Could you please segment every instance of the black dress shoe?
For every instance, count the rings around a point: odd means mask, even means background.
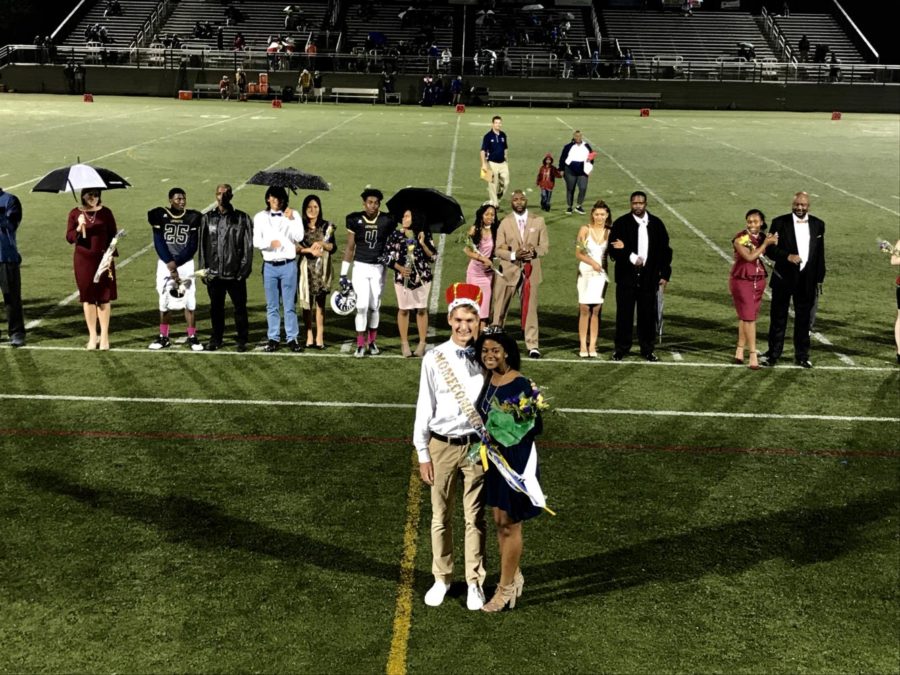
[[[236,347],[236,351],[242,353],[246,352],[248,348],[246,342],[238,342]]]
[[[766,357],[759,361],[759,365],[763,367],[772,368],[776,366],[778,359]]]
[[[643,357],[646,361],[651,362],[657,362],[660,360],[658,356],[651,352],[651,353],[644,354]]]
[[[287,346],[289,350],[295,353],[303,352],[304,347],[295,340],[290,340],[292,341],[288,341]]]
[[[529,350],[529,357],[533,359],[539,359],[541,358],[541,354],[539,350],[535,348],[536,349],[533,349]]]
[[[811,362],[807,359],[797,359],[796,364],[802,368],[807,369],[809,369],[813,367]]]
[[[278,341],[269,339],[264,349],[265,352],[274,352],[278,351],[280,345]]]
[[[616,351],[615,351],[611,357],[613,361],[621,362],[624,358],[624,354],[620,352]]]
[[[215,340],[209,340],[204,346],[204,351],[216,351],[222,347],[222,342]]]

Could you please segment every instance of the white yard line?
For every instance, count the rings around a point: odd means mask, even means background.
[[[900,211],[882,205],[869,199],[851,192],[829,182],[803,172],[782,162],[760,154],[746,148],[741,148],[725,141],[710,138],[708,135],[700,134],[680,126],[672,124],[658,118],[652,118],[654,123],[660,124],[668,128],[699,137],[706,141],[716,143],[733,150],[744,156],[749,155],[776,166],[785,171],[793,173],[806,179],[827,187],[842,194],[889,213],[896,216],[900,216]]]
[[[605,156],[645,191],[670,212],[713,250],[731,265],[733,261],[733,255],[727,253],[705,234],[684,217],[632,172],[606,151],[599,148],[598,152]],[[811,335],[827,347],[833,345],[821,332],[815,332]],[[561,118],[557,117],[558,121],[572,129],[575,129]],[[767,296],[771,298],[771,291],[768,285],[765,291]],[[792,317],[794,309],[789,309]]]
[[[348,123],[355,120],[363,114],[359,113],[354,116],[349,118],[326,130],[297,146],[291,151],[268,166],[263,170],[269,170],[280,164],[304,147],[318,140]],[[78,296],[78,292],[74,292],[63,299],[39,318],[31,321],[26,324],[26,331],[39,326],[52,313],[74,301]],[[152,242],[120,263],[116,264],[117,269],[123,268],[131,262],[153,248]],[[246,187],[248,183],[243,183],[233,190],[236,192]],[[204,128],[216,124],[220,124],[230,120],[222,120],[199,128]],[[214,207],[217,203],[213,202],[206,206],[205,211]],[[138,147],[142,143],[131,147]],[[154,141],[148,141],[145,143],[156,142]],[[122,151],[117,151],[112,155]]]
[[[77,290],[63,299],[43,314],[41,318],[30,321],[25,326],[26,330],[31,330],[41,325],[45,319],[59,309],[70,304],[80,296]],[[153,247],[151,243],[122,261],[115,264],[116,271],[120,270],[145,253]]]
[[[120,403],[157,406],[162,405],[188,406],[192,405],[290,407],[325,408],[353,410],[363,408],[393,410],[401,409],[414,410],[417,405],[406,403],[377,403],[354,401],[302,401],[254,399],[176,398],[154,397],[83,396],[31,394],[0,394],[0,400],[14,400],[93,403]],[[558,408],[559,412],[576,414],[682,417],[744,419],[759,420],[759,414],[734,411],[695,411],[620,409]],[[900,422],[900,417],[880,417],[872,416],[766,413],[766,419],[841,422]]]
[[[301,354],[297,354],[286,351],[271,353],[264,352],[259,345],[250,351],[243,353],[224,349],[213,352],[196,352],[186,349],[169,349],[161,351],[152,351],[145,348],[131,347],[113,347],[114,353],[152,354],[154,358],[165,358],[162,353],[176,358],[184,354],[189,358],[248,358],[253,357],[274,359],[287,358],[343,359],[355,350],[355,342],[345,341],[340,344],[336,343],[323,353],[317,350],[308,350]],[[673,360],[650,363],[638,357],[628,357],[622,362],[598,359],[543,357],[540,361],[530,362],[531,367],[540,367],[544,364],[579,364],[575,367],[660,367],[735,369],[747,367],[730,363],[714,362],[690,362],[679,360],[673,352]],[[817,366],[813,369],[818,371],[871,372],[889,373],[898,371],[894,365],[881,366]],[[86,351],[83,346],[64,346],[30,345],[16,349],[19,351],[78,352]],[[377,360],[410,360],[398,354],[383,354],[373,358]],[[801,369],[800,366],[784,363],[777,366],[774,370]],[[0,349],[16,350],[5,342],[0,345]]]
[[[430,303],[429,301],[429,313],[432,318],[429,322],[428,335],[433,336],[435,332],[433,320],[436,316],[442,291],[442,265],[447,236],[443,233],[439,238],[437,249],[437,263],[434,267]],[[447,195],[452,195],[459,133],[461,116],[457,115],[452,146],[447,182],[445,191]]]

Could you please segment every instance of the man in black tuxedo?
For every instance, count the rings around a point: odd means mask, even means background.
[[[795,316],[794,325],[794,357],[797,364],[804,368],[813,367],[809,359],[811,311],[817,295],[818,286],[823,283],[826,271],[824,249],[825,222],[809,214],[809,196],[805,191],[794,194],[791,213],[777,217],[772,221],[771,234],[778,235],[778,241],[767,249],[766,254],[775,264],[771,282],[772,296],[770,315],[770,327],[765,365],[774,366],[782,355],[790,303],[793,299]]]
[[[662,220],[646,211],[647,198],[645,192],[637,191],[630,196],[631,212],[618,218],[613,224],[609,237],[610,245],[608,251],[615,261],[616,300],[617,304],[614,361],[621,361],[631,348],[635,306],[637,310],[637,330],[641,354],[647,361],[654,362],[659,360],[654,351],[657,328],[657,294],[663,292],[670,278],[672,253],[666,228]]]

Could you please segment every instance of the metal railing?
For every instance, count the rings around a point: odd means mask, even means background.
[[[136,33],[129,47],[132,49],[146,47],[153,39],[158,34],[159,30],[169,17],[174,3],[172,0],[160,0],[159,4],[152,11]]]
[[[783,61],[797,63],[797,59],[792,49],[780,28],[766,8],[762,7],[761,18],[762,16],[764,34],[769,40],[777,56]]]
[[[330,72],[380,74],[384,72],[411,75],[455,76],[460,74],[475,77],[561,78],[577,80],[628,80],[661,81],[668,80],[767,83],[837,83],[847,85],[876,84],[900,84],[900,66],[865,64],[796,63],[766,59],[749,61],[741,57],[720,57],[714,60],[690,60],[677,56],[657,56],[649,62],[636,60],[629,69],[621,59],[605,58],[594,64],[589,58],[578,62],[565,62],[549,52],[534,53],[512,59],[512,64],[475,62],[473,58],[454,57],[447,66],[436,63],[435,59],[417,55],[397,56],[371,50],[353,54],[320,53],[268,54],[262,50],[224,51],[214,49],[168,48],[161,45],[132,49],[94,45],[81,47],[59,47],[52,62],[61,65],[72,62],[107,67],[173,69],[188,68],[212,71],[214,77],[233,71],[239,66],[248,71],[297,72],[302,68]],[[0,49],[0,64],[22,63],[29,64],[48,63],[45,55],[33,45],[10,45]]]

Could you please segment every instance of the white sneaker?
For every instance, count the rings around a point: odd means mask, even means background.
[[[447,592],[451,585],[440,581],[436,581],[429,591],[425,595],[424,600],[426,605],[436,607],[441,605]]]
[[[474,611],[481,610],[485,602],[485,597],[481,586],[473,582],[468,584],[467,604],[467,608]]]

